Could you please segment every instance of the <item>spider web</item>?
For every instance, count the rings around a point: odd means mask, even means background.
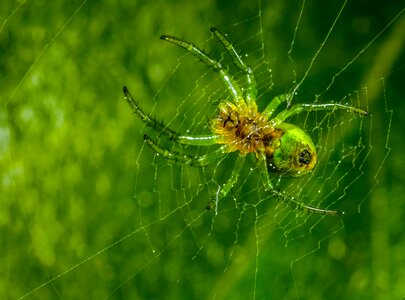
[[[405,165],[394,156],[390,171],[384,168],[390,153],[390,139],[401,137],[392,128],[392,110],[397,104],[404,65],[396,62],[402,58],[404,7],[397,3],[385,3],[384,9],[367,2],[323,4],[321,0],[288,3],[284,1],[244,3],[222,2],[132,4],[95,3],[86,0],[66,3],[5,3],[0,16],[0,76],[2,82],[0,119],[1,183],[0,239],[1,247],[0,295],[4,298],[24,298],[223,299],[297,299],[352,298],[365,292],[396,298],[403,296],[404,267],[400,263],[401,242],[394,248],[388,240],[400,238],[401,205],[388,205],[388,199],[401,194],[401,189],[388,181]],[[258,105],[262,110],[271,98],[282,93],[295,91],[293,103],[342,103],[367,109],[371,115],[362,117],[343,111],[300,114],[288,121],[307,130],[317,146],[319,162],[314,172],[301,178],[272,177],[272,185],[311,206],[346,211],[345,217],[308,214],[272,197],[264,191],[254,159],[247,160],[237,185],[215,211],[205,211],[204,207],[230,175],[237,154],[231,152],[225,159],[203,168],[195,168],[167,161],[143,144],[143,134],[155,135],[130,113],[120,92],[124,83],[147,112],[180,133],[195,134],[209,133],[208,123],[220,101],[229,97],[217,75],[189,54],[157,39],[161,33],[182,37],[204,48],[212,57],[219,58],[244,88],[243,78],[209,30],[212,25],[226,33],[254,71],[259,89]],[[216,147],[181,147],[159,137],[159,145],[182,153],[201,156]]]

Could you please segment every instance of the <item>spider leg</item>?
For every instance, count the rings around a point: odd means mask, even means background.
[[[203,135],[193,136],[179,135],[178,133],[164,125],[162,122],[159,122],[148,114],[143,111],[139,105],[134,99],[127,88],[128,87],[123,87],[123,92],[126,100],[133,111],[146,125],[156,130],[161,134],[165,135],[172,141],[178,142],[184,144],[199,146],[208,146],[213,145],[217,143],[217,135]]]
[[[273,186],[270,180],[270,178],[268,172],[266,155],[263,153],[257,153],[257,157],[258,161],[260,175],[264,185],[266,191],[270,191],[273,190]]]
[[[162,134],[166,135],[170,140],[175,140],[178,138],[179,134],[167,127],[162,123],[153,118],[148,114],[144,112],[138,104],[133,98],[128,89],[124,85],[123,90],[124,96],[130,107],[133,111],[141,120],[144,123],[148,126],[158,131]]]
[[[335,215],[333,216],[343,215],[344,213],[343,211],[333,210],[326,209],[309,206],[302,202],[297,200],[296,198],[286,193],[282,193],[274,190],[272,194],[278,198],[278,200],[284,201],[285,203],[289,204],[295,209],[306,211],[309,213],[319,214],[326,215]]]
[[[268,118],[270,118],[279,106],[281,104],[287,100],[288,95],[286,94],[282,94],[273,98],[262,113],[262,115]]]
[[[215,200],[210,201],[206,208],[209,210],[217,206],[218,202],[227,196],[230,191],[237,182],[239,177],[240,172],[243,166],[246,156],[246,154],[239,154],[239,155],[236,160],[231,175],[226,183],[221,187],[220,188],[216,194]]]
[[[223,68],[222,64],[214,59],[210,58],[205,52],[193,44],[184,40],[172,36],[166,35],[161,35],[161,39],[174,44],[181,47],[195,56],[210,67],[211,67],[220,74],[220,77],[224,83],[230,93],[233,97],[236,105],[244,104],[244,100],[242,95],[242,91],[236,81],[229,75],[227,70]]]
[[[352,113],[357,113],[361,115],[367,115],[368,112],[356,107],[335,103],[329,103],[325,104],[297,104],[292,106],[291,109],[284,110],[277,115],[274,120],[275,122],[275,126],[283,122],[290,117],[305,111],[311,112],[312,111],[323,111],[332,110],[330,111],[339,110],[345,110]]]
[[[274,196],[288,204],[290,204],[294,209],[298,209],[306,211],[310,213],[329,215],[341,215],[345,212],[340,211],[324,209],[310,206],[304,203],[299,201],[292,196],[286,193],[281,193],[273,188],[268,173],[267,166],[266,157],[264,153],[258,153],[258,161],[260,172],[261,178],[263,182],[266,191],[268,191]]]
[[[191,156],[172,151],[165,149],[161,147],[154,141],[146,135],[144,135],[144,140],[148,145],[150,147],[157,153],[166,159],[178,162],[192,166],[202,167],[219,160],[226,155],[225,146],[223,146],[212,152],[205,155],[199,156]]]
[[[178,137],[177,141],[182,144],[188,145],[201,146],[210,146],[218,143],[219,136],[217,135],[203,135],[183,136],[183,135]]]
[[[247,83],[246,96],[246,101],[248,106],[255,105],[255,101],[257,97],[257,87],[253,72],[251,67],[245,64],[245,63],[237,52],[234,47],[225,36],[225,35],[220,32],[217,28],[213,27],[212,26],[211,30],[216,37],[224,47],[227,52],[230,56],[238,68],[245,73]]]

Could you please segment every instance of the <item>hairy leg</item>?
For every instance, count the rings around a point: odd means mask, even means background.
[[[171,141],[177,142],[183,144],[199,146],[208,146],[213,145],[217,143],[217,135],[203,135],[193,136],[181,135],[166,126],[161,122],[159,122],[148,114],[143,111],[139,105],[134,99],[127,88],[124,86],[123,90],[125,98],[131,108],[136,115],[148,126],[156,130],[159,134],[167,136]]]
[[[163,35],[159,38],[179,46],[192,54],[219,73],[220,77],[224,83],[227,88],[229,92],[232,96],[236,105],[241,105],[245,103],[241,89],[234,79],[229,75],[227,70],[223,68],[221,63],[211,58],[202,50],[193,44],[189,42],[183,40],[169,35]]]
[[[242,59],[233,46],[225,36],[225,35],[220,32],[217,28],[213,27],[212,26],[211,30],[224,47],[238,68],[245,73],[247,85],[246,92],[246,102],[249,106],[254,105],[257,97],[257,87],[253,72],[250,66],[246,65],[246,64]]]

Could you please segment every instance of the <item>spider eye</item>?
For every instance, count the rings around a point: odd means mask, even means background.
[[[298,159],[299,163],[307,165],[311,162],[312,156],[311,152],[307,149],[303,149],[299,154],[299,158]]]

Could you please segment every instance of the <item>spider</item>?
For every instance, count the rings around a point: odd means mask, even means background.
[[[163,148],[147,135],[144,135],[144,141],[157,153],[167,159],[194,166],[202,167],[221,159],[230,152],[239,151],[232,171],[226,183],[220,186],[213,200],[209,202],[207,209],[217,208],[218,202],[227,196],[237,181],[247,155],[254,153],[262,182],[266,191],[296,208],[317,214],[340,215],[345,212],[309,206],[290,195],[275,190],[270,180],[269,173],[295,177],[302,176],[311,172],[317,164],[317,153],[316,148],[310,136],[298,126],[285,122],[289,118],[302,112],[344,110],[366,116],[368,112],[356,107],[336,103],[316,104],[301,104],[289,105],[289,95],[283,94],[272,99],[263,111],[259,112],[256,104],[257,90],[255,78],[251,67],[246,64],[225,35],[212,26],[211,31],[222,45],[236,66],[242,73],[246,81],[246,88],[242,89],[228,72],[221,62],[212,58],[194,44],[170,35],[161,35],[161,39],[185,49],[218,73],[231,97],[231,101],[225,100],[219,103],[216,116],[210,122],[211,133],[200,135],[181,135],[145,113],[131,95],[127,88],[123,86],[123,92],[126,100],[133,111],[145,124],[166,137],[174,143],[197,146],[221,145],[215,150],[205,155],[199,156],[186,155]],[[285,109],[275,115],[277,109],[282,103],[288,103]]]

